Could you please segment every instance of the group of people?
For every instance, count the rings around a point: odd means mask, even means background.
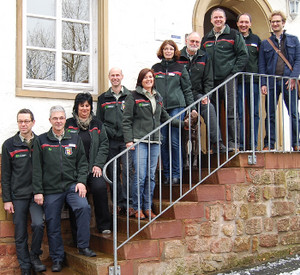
[[[246,77],[245,81],[228,80],[226,88],[220,89],[218,95],[204,96],[239,71],[298,78],[300,71],[300,50],[298,38],[284,32],[286,17],[282,12],[276,11],[271,14],[270,21],[273,33],[270,38],[291,64],[293,71],[288,67],[267,40],[261,42],[260,38],[251,32],[251,16],[246,13],[238,16],[237,23],[239,31],[231,28],[226,24],[226,15],[223,9],[218,8],[212,11],[211,18],[213,29],[201,39],[199,33],[193,32],[186,37],[186,46],[180,51],[173,40],[164,40],[157,53],[158,58],[162,60],[151,68],[144,68],[139,73],[134,91],[130,91],[122,84],[123,74],[120,68],[111,68],[108,77],[112,87],[98,97],[96,114],[93,113],[93,99],[89,93],[79,93],[75,99],[72,117],[67,119],[64,107],[54,105],[50,110],[49,120],[51,127],[49,131],[36,137],[32,130],[35,122],[33,113],[28,109],[21,109],[17,115],[18,133],[4,142],[2,149],[2,196],[5,210],[13,215],[17,256],[23,274],[31,274],[31,267],[38,273],[47,269],[40,259],[44,227],[43,213],[46,222],[50,256],[53,262],[52,272],[60,272],[63,266],[64,251],[61,229],[61,210],[66,202],[69,207],[73,238],[80,254],[90,257],[97,255],[89,246],[91,209],[87,199],[87,190],[92,194],[97,228],[101,234],[111,234],[111,217],[108,205],[107,184],[101,173],[105,163],[126,149],[130,149],[117,161],[117,194],[118,212],[141,219],[157,217],[151,208],[155,184],[155,177],[161,144],[161,153],[163,168],[163,184],[177,184],[181,181],[182,155],[180,140],[180,128],[192,124],[184,118],[183,109],[202,97],[199,106],[191,106],[190,114],[201,115],[208,126],[212,153],[234,151],[244,146],[244,102],[250,103],[250,88],[253,80],[254,116],[254,141],[257,148],[259,116],[259,84],[258,77]],[[299,150],[299,118],[296,100],[289,100],[289,95],[296,98],[295,79],[286,81],[285,86],[280,85],[280,81],[275,82],[262,77],[261,86],[261,93],[266,95],[267,116],[266,127],[265,148],[273,150],[275,142],[275,110],[279,95],[282,91],[289,114],[292,116],[292,144],[295,150]],[[228,130],[227,143],[225,147],[222,137],[216,111],[223,101],[227,102],[226,111]],[[165,126],[161,130],[162,138],[157,131],[146,139],[142,138],[172,117],[172,127]],[[28,248],[27,217],[29,212],[31,216],[32,239],[30,252]],[[108,177],[113,180],[113,164],[108,167]]]

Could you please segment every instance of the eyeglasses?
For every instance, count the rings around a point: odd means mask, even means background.
[[[61,116],[62,117],[52,117],[51,120],[56,121],[61,120],[65,120],[65,117]]]
[[[278,24],[282,22],[282,20],[273,20],[275,21],[270,21],[272,25],[273,24]]]
[[[200,44],[200,41],[194,40],[189,40],[189,42],[193,44],[193,43]]]
[[[17,123],[21,125],[22,123],[23,125],[23,123],[27,125],[28,124],[33,120],[17,120]]]

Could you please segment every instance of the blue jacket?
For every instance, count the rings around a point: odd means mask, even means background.
[[[287,65],[285,65],[284,72],[284,76],[296,77],[297,78],[299,77],[300,69],[300,47],[298,37],[284,33],[284,40],[285,56],[288,60],[293,68],[293,71],[290,70]],[[259,73],[262,74],[275,75],[276,66],[278,58],[278,55],[266,39],[261,43],[261,47],[259,53]],[[273,42],[278,49],[278,43],[276,38],[275,40],[275,34],[272,34],[270,38]],[[261,86],[266,85],[266,78],[262,78]],[[269,81],[270,85],[273,85],[273,81]]]

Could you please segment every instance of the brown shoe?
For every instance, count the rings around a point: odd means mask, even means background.
[[[293,147],[294,151],[300,151],[300,146],[295,146]]]
[[[152,210],[145,210],[144,212],[147,217],[149,217],[150,215],[151,219],[152,219],[156,217],[156,216],[153,212]]]
[[[131,217],[135,216],[135,212],[137,212],[131,207],[128,208],[128,213],[129,217]]]
[[[135,213],[135,218],[138,218],[136,219],[140,218],[142,220],[146,218],[142,210],[136,210]]]

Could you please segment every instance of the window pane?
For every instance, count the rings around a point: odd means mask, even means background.
[[[56,14],[56,0],[27,0],[27,13],[37,14],[40,15],[55,16]]]
[[[89,25],[85,24],[73,23],[69,22],[65,22],[63,23],[62,32],[62,37],[63,41],[62,42],[63,50],[69,50],[83,52],[88,52],[89,50]]]
[[[68,82],[85,83],[89,83],[89,56],[72,54],[63,54],[62,57],[63,62],[62,67],[62,71],[63,76],[62,77],[62,81]]]
[[[29,79],[52,80],[55,80],[55,53],[51,52],[35,50],[27,50],[27,67],[26,78]]]
[[[62,0],[62,17],[65,18],[81,20],[89,21],[89,0]]]
[[[27,46],[44,47],[51,48],[55,48],[55,20],[42,19],[29,17],[27,19]]]

